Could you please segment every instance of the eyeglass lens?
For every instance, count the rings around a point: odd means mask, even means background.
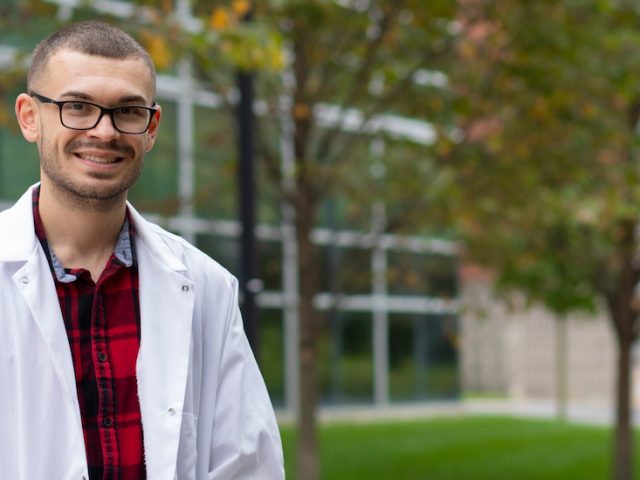
[[[101,113],[101,109],[96,105],[84,102],[66,102],[61,108],[61,121],[65,127],[77,129],[91,129],[98,123]],[[141,133],[145,131],[148,126],[151,113],[148,109],[136,106],[124,106],[113,109],[111,116],[115,128],[125,133]]]

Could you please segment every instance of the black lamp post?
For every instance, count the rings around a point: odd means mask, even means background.
[[[238,187],[241,225],[240,274],[242,301],[241,307],[245,331],[256,358],[258,358],[259,338],[259,311],[256,304],[256,296],[263,286],[258,276],[258,261],[257,244],[255,234],[256,210],[256,193],[254,160],[255,156],[254,141],[255,120],[253,110],[254,97],[253,84],[253,73],[241,70],[237,75],[237,83],[239,94],[239,100],[237,109],[239,165],[238,172]],[[251,21],[252,13],[250,9],[242,21]]]

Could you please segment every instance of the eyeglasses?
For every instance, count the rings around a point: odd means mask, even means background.
[[[64,101],[57,101],[31,91],[30,95],[42,103],[56,104],[59,108],[61,124],[67,128],[75,130],[89,130],[95,128],[104,115],[108,114],[115,129],[123,134],[141,134],[146,132],[157,109],[156,108],[136,105],[125,105],[112,108],[104,107],[94,103],[76,100]]]

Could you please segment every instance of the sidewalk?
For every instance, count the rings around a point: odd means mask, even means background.
[[[474,399],[445,402],[434,402],[395,404],[382,407],[364,405],[321,407],[319,411],[319,422],[354,422],[399,421],[417,419],[423,419],[447,416],[472,415],[503,415],[529,418],[552,419],[558,418],[558,409],[554,401],[540,400],[531,400],[527,401],[504,399],[478,400]],[[572,402],[567,407],[566,420],[572,422],[599,425],[613,425],[614,419],[614,406],[603,403],[586,403]],[[278,411],[278,420],[283,423],[293,423],[295,419],[290,412]],[[634,424],[640,426],[640,418],[636,413]]]

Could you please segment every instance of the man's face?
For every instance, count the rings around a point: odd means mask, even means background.
[[[57,105],[38,102],[35,106],[39,120],[37,142],[40,155],[42,183],[63,192],[79,201],[96,200],[113,200],[127,196],[126,192],[136,181],[142,168],[144,155],[153,146],[160,116],[159,112],[154,116],[148,131],[142,134],[124,134],[115,129],[109,115],[105,114],[93,129],[81,131],[65,128],[60,121],[59,109]],[[34,82],[33,89],[36,93],[58,101],[73,100],[87,101],[106,107],[129,105],[151,106],[153,99],[153,81],[150,70],[141,59],[114,59],[88,55],[75,51],[62,49],[50,58],[42,76]]]

